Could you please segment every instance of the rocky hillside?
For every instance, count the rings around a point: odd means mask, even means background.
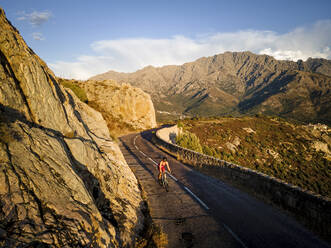
[[[0,179],[0,247],[133,247],[142,230],[144,218],[142,212],[144,206],[136,179],[126,163],[117,145],[111,139],[105,122],[101,115],[81,101],[70,91],[59,85],[54,75],[47,66],[26,44],[18,32],[5,17],[4,11],[0,8]]]
[[[158,112],[158,118],[177,118],[181,115],[191,116],[195,115],[206,116],[234,113],[257,113],[274,114],[305,121],[331,123],[331,91],[331,61],[323,59],[309,59],[304,62],[279,61],[270,56],[264,55],[256,55],[250,52],[228,52],[214,56],[201,58],[193,62],[178,66],[166,66],[158,68],[150,66],[133,73],[119,73],[112,71],[91,78],[96,80],[111,79],[131,84],[142,89],[152,95],[152,99]]]
[[[114,138],[129,132],[152,128],[156,126],[155,110],[150,96],[138,88],[133,87],[128,84],[124,84],[120,85],[114,81],[109,80],[101,81],[82,81],[59,79],[59,82],[67,87],[70,87],[74,89],[79,88],[76,92],[77,95],[81,95],[82,99],[86,99],[87,104],[101,113],[106,121],[111,134]]]
[[[219,158],[226,161],[233,162],[240,165],[266,174],[280,179],[286,182],[331,198],[331,179],[330,175],[331,161],[331,129],[326,125],[319,124],[301,125],[286,121],[280,118],[274,118],[263,116],[255,117],[242,117],[238,118],[222,117],[216,119],[202,118],[198,120],[194,120],[188,119],[179,121],[178,126],[180,126],[184,132],[177,137],[177,144],[202,153]]]

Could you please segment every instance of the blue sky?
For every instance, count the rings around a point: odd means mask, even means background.
[[[268,54],[280,59],[306,59],[310,57],[321,57],[331,59],[331,0],[286,0],[245,1],[179,0],[175,1],[169,0],[134,0],[130,1],[122,0],[97,0],[93,1],[65,0],[50,1],[40,0],[0,0],[0,6],[5,10],[7,17],[20,32],[27,43],[54,71],[59,76],[70,78],[85,79],[96,74],[111,70],[123,71],[127,72],[136,70],[148,65],[160,66],[168,64],[180,64],[191,61],[203,56],[209,56],[227,51],[250,51],[260,54]]]

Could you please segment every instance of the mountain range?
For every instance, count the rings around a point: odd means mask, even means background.
[[[160,67],[149,66],[132,73],[122,73],[111,71],[90,78],[98,81],[108,79],[116,80],[120,83],[128,83],[149,93],[156,108],[158,121],[183,117],[231,115],[260,113],[270,115],[276,115],[305,122],[319,122],[331,124],[331,60],[310,58],[305,61],[300,60],[296,62],[279,60],[267,55],[257,55],[250,52],[227,52],[209,57],[203,57],[195,61],[181,65],[172,65]]]

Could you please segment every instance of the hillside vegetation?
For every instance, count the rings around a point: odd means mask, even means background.
[[[228,118],[208,119],[188,119],[179,121],[178,125],[183,128],[182,134],[177,137],[177,143],[182,146],[231,162],[256,170],[283,180],[287,182],[315,192],[324,196],[331,196],[331,128],[325,125],[300,125],[289,122],[279,118],[259,116],[257,117]]]
[[[57,78],[59,83],[64,87],[67,88],[71,89],[79,99],[83,102],[88,103],[87,95],[86,94],[85,90],[78,85],[77,81],[73,80],[69,80],[60,78]]]

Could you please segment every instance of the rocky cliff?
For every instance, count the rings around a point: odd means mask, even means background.
[[[274,114],[306,121],[319,121],[331,124],[331,104],[329,100],[331,96],[330,88],[331,84],[331,61],[323,59],[309,59],[304,62],[280,61],[266,55],[256,55],[250,52],[227,52],[214,56],[201,58],[193,62],[178,66],[166,66],[158,68],[150,66],[133,73],[119,73],[112,71],[91,78],[96,80],[111,79],[131,84],[142,89],[151,95],[159,117],[164,118],[168,115],[172,118],[178,118],[181,114],[190,116],[197,115],[207,116],[234,113],[259,113]]]
[[[150,96],[138,88],[133,87],[128,84],[119,84],[114,81],[109,80],[101,81],[80,81],[60,79],[60,82],[68,85],[68,83],[83,90],[86,95],[88,105],[101,112],[106,121],[111,134],[114,137],[130,132],[135,131],[152,128],[156,126],[155,110]]]
[[[0,8],[0,189],[0,247],[132,247],[143,227],[143,203],[136,179],[126,163],[117,145],[110,137],[105,121],[100,114],[82,102],[69,90],[65,90],[58,83],[54,75],[47,66],[26,44],[18,32],[5,17],[4,11]]]

